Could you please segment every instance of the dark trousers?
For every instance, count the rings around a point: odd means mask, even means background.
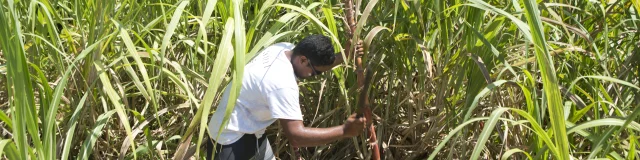
[[[251,134],[246,134],[237,141],[231,144],[227,145],[221,145],[212,141],[208,139],[207,146],[207,160],[250,160],[248,159],[262,160],[266,159],[270,160],[274,158],[272,150],[268,140],[265,135],[258,139],[255,135]],[[214,150],[214,145],[216,153],[214,158],[211,157]]]

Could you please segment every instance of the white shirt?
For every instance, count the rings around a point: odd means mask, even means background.
[[[264,49],[250,62],[246,64],[242,81],[242,86],[236,101],[235,106],[230,116],[228,124],[217,139],[216,138],[223,119],[229,95],[231,83],[235,83],[235,79],[230,83],[225,90],[216,111],[211,118],[208,125],[210,136],[218,143],[224,145],[233,143],[240,139],[244,134],[255,134],[258,138],[263,135],[267,127],[278,119],[302,120],[302,115],[299,104],[299,91],[292,65],[284,52],[294,49],[294,45],[290,43],[278,43]]]

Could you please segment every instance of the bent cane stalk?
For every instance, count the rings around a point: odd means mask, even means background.
[[[359,84],[361,90],[359,96],[357,108],[356,112],[359,117],[364,115],[367,120],[367,133],[369,136],[368,143],[371,147],[372,153],[372,159],[376,160],[380,160],[380,152],[379,147],[377,142],[377,138],[374,126],[373,127],[372,111],[370,105],[368,93],[373,73],[370,66],[367,67],[365,71],[361,63],[359,63],[357,73],[359,83],[363,76],[364,78],[364,82]],[[366,76],[365,77],[364,72],[366,72]],[[360,59],[362,58],[357,58]]]
[[[358,116],[364,115],[367,120],[367,133],[369,136],[368,141],[372,151],[372,159],[376,160],[380,160],[380,153],[376,135],[375,128],[372,122],[372,112],[370,106],[369,99],[367,94],[372,74],[370,70],[371,69],[367,69],[367,76],[365,79],[364,70],[362,63],[362,56],[356,56],[356,73],[358,88],[363,88],[360,92],[357,111]],[[345,31],[347,32],[347,37],[352,39],[352,41],[347,41],[345,49],[346,55],[353,55],[349,53],[353,51],[352,46],[355,40],[357,42],[357,35],[354,36],[354,32],[356,27],[355,17],[353,7],[353,0],[344,0],[345,6],[345,16],[347,19],[348,27]]]

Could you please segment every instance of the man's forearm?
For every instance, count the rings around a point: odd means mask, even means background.
[[[297,131],[297,133],[290,135],[289,139],[294,146],[299,147],[309,147],[322,145],[327,144],[340,139],[344,138],[344,125],[339,125],[341,126],[336,126],[328,128],[309,128],[305,127]]]
[[[313,128],[305,127],[302,121],[298,120],[290,120],[283,119],[279,120],[285,134],[293,146],[298,147],[306,147],[322,145],[327,144],[345,137],[345,126],[341,125],[328,128]]]
[[[359,135],[365,127],[366,118],[362,117],[358,118],[356,114],[352,114],[347,120],[344,125],[337,126],[328,128],[311,128],[305,127],[301,120],[296,120],[280,119],[279,121],[282,127],[285,134],[290,141],[293,146],[298,147],[305,147],[322,145],[327,144],[340,139],[348,137],[353,137]]]

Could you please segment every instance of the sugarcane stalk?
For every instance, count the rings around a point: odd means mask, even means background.
[[[345,44],[345,51],[346,55],[351,56],[355,56],[356,69],[357,79],[358,88],[361,89],[359,96],[358,101],[356,112],[359,117],[364,116],[367,120],[367,126],[368,144],[372,151],[372,160],[380,160],[380,153],[379,146],[377,140],[375,129],[373,125],[373,115],[370,107],[370,103],[368,95],[368,92],[372,77],[372,72],[370,68],[366,70],[367,73],[365,78],[365,68],[362,66],[363,61],[362,56],[356,55],[352,55],[353,51],[352,46],[357,39],[352,39],[354,37],[354,32],[356,28],[355,13],[353,9],[354,7],[352,0],[343,0],[345,7],[344,11],[347,24],[345,27],[346,37],[352,40],[347,40]],[[296,159],[302,160],[298,147],[294,147],[294,150]],[[348,57],[344,57],[342,58],[348,59]]]
[[[351,38],[353,37],[353,32],[355,29],[356,24],[355,22],[353,6],[353,1],[351,0],[346,0],[344,1],[345,5],[345,10],[347,22],[347,25],[345,25],[346,37]],[[295,156],[295,159],[300,160],[302,160],[301,153],[300,155],[299,147],[293,147],[294,152]],[[352,55],[350,54],[349,54],[351,50],[351,41],[347,41],[345,45],[345,52],[347,56]],[[363,83],[361,78],[359,74],[358,77],[358,86],[361,87]],[[358,109],[358,115],[362,115],[361,109]],[[358,61],[361,67],[361,58],[358,58],[357,63]],[[347,57],[343,57],[345,60],[349,58]],[[369,122],[371,120],[365,116]],[[363,103],[358,103],[361,104]]]
[[[359,96],[357,108],[356,113],[360,116],[364,115],[367,120],[367,127],[368,143],[371,148],[373,160],[380,160],[380,152],[377,140],[375,129],[373,125],[373,118],[368,95],[369,86],[371,81],[372,73],[370,69],[367,69],[367,75],[365,79],[365,75],[362,56],[357,55],[355,60],[356,66],[356,72],[358,88],[362,89],[361,90]],[[354,32],[356,28],[355,14],[352,0],[343,0],[345,4],[345,16],[347,20],[347,25],[348,29],[346,29],[347,37],[350,38],[354,36]],[[352,38],[352,41],[346,41],[345,51],[347,55],[352,55],[353,51],[351,48],[351,46],[358,41]]]

